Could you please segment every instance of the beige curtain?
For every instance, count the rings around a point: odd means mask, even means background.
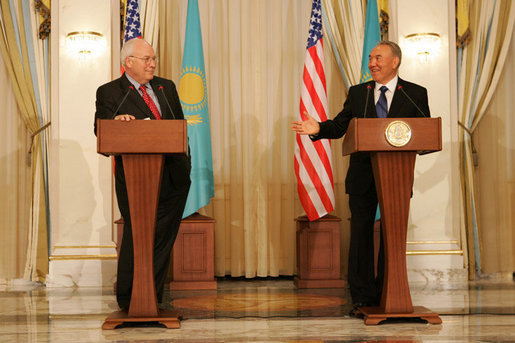
[[[33,2],[1,0],[0,25],[1,30],[0,45],[3,60],[18,107],[18,112],[31,136],[31,143],[25,154],[30,150],[30,155],[26,155],[30,162],[30,207],[29,222],[26,227],[7,227],[13,231],[26,230],[28,239],[23,277],[28,280],[37,281],[43,281],[48,273],[47,211],[45,172],[46,166],[46,152],[44,148],[46,144],[43,140],[40,131],[49,121],[45,90],[48,78],[45,74],[46,69],[45,56],[48,52],[43,41],[38,41],[39,27],[39,17],[36,13]],[[31,28],[29,32],[24,31],[27,26]]]
[[[482,271],[487,274],[495,274],[510,275],[515,269],[515,140],[514,136],[515,128],[515,83],[515,57],[510,53],[507,58],[494,95],[474,133],[474,140],[478,154],[477,181],[478,188],[479,226],[481,227],[483,252],[482,261]],[[513,35],[508,51],[515,52],[515,35]]]
[[[298,200],[293,163],[294,136],[289,125],[295,119],[299,106],[300,89],[312,0],[261,0],[207,0],[199,2],[208,90],[214,165],[215,197],[202,212],[216,219],[215,240],[215,275],[259,277],[295,274],[296,265],[295,248],[295,218],[304,213]],[[161,1],[159,11],[159,41],[157,48],[160,61],[158,74],[175,80],[179,79],[186,18],[187,0]],[[330,101],[331,114],[339,110],[342,104],[343,84],[331,55],[326,52],[326,70],[328,91],[334,90],[336,94]],[[337,199],[337,210],[333,213],[340,216],[346,221],[348,216],[342,207],[346,202],[342,182],[344,178],[338,174],[344,167],[336,165],[335,172]],[[342,159],[339,143],[333,154]]]
[[[1,111],[0,120],[0,284],[9,280],[23,277],[26,258],[26,250],[28,239],[28,232],[30,212],[30,168],[27,163],[27,153],[29,146],[29,134],[19,114],[15,98],[2,55],[0,53],[0,107]]]
[[[511,0],[493,1],[487,1],[471,0],[470,5],[470,24],[471,38],[470,43],[464,48],[458,50],[459,87],[458,92],[460,131],[459,137],[461,149],[460,164],[462,180],[463,214],[464,224],[466,229],[469,263],[469,277],[473,278],[482,271],[481,260],[482,250],[484,246],[482,229],[478,211],[477,167],[476,161],[477,156],[474,138],[474,133],[482,119],[493,95],[497,93],[497,87],[509,49],[515,18],[515,4]]]
[[[142,28],[143,38],[152,45],[156,45],[158,41],[159,27],[159,18],[158,14],[159,2],[158,0],[141,0],[140,16],[140,20],[142,23]]]
[[[330,47],[339,67],[340,72],[347,89],[351,86],[359,83],[363,45],[365,23],[366,11],[366,1],[358,0],[323,0],[324,10],[324,31],[326,34],[326,41]]]

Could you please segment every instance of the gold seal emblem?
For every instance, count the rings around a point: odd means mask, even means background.
[[[392,121],[387,127],[385,131],[385,136],[388,143],[395,147],[402,147],[406,145],[410,141],[411,137],[411,128],[406,122],[402,121]]]

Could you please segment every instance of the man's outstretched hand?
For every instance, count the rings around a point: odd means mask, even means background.
[[[305,112],[304,113],[304,114],[308,119],[304,121],[296,121],[292,122],[292,130],[296,132],[297,134],[306,135],[316,135],[320,132],[320,127],[319,123],[315,119]]]

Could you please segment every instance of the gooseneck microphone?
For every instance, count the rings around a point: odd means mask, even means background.
[[[367,91],[366,102],[363,114],[363,118],[366,118],[366,114],[368,105],[369,94],[372,87],[369,85],[367,85]]]
[[[157,85],[159,90],[161,91],[166,102],[167,106],[171,113],[173,119],[177,119],[170,105],[164,92],[163,86],[159,84]]]
[[[122,100],[118,106],[116,110],[112,116],[111,119],[114,119],[116,116],[123,103],[124,103],[129,94],[131,90],[134,90],[134,87],[131,85],[130,85],[127,91]]]
[[[416,108],[424,117],[428,117],[418,106],[413,100],[405,91],[401,85],[400,84],[397,88],[397,90],[400,90]]]

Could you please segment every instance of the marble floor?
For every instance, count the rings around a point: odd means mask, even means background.
[[[274,280],[219,280],[217,291],[178,291],[166,299],[167,307],[180,311],[183,317],[180,329],[168,329],[154,325],[120,328],[113,330],[101,330],[102,323],[111,312],[117,310],[113,290],[109,288],[47,288],[41,285],[0,286],[0,342],[243,342],[488,342],[515,341],[515,282],[508,280],[466,282],[456,283],[410,284],[413,304],[424,306],[439,314],[443,324],[432,325],[420,320],[389,320],[375,326],[366,326],[362,319],[348,317],[350,306],[347,289],[319,289],[297,290],[290,279]]]

